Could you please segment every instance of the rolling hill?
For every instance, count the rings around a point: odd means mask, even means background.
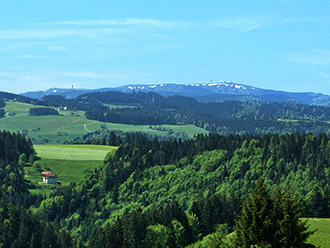
[[[6,101],[5,112],[7,113],[5,117],[0,119],[0,130],[5,130],[18,133],[22,133],[31,138],[34,144],[62,144],[67,142],[71,143],[75,139],[79,138],[82,139],[84,135],[93,134],[91,133],[105,131],[107,134],[111,131],[115,131],[123,134],[129,132],[141,132],[150,135],[162,137],[177,137],[184,134],[188,137],[192,137],[199,133],[209,133],[205,129],[199,128],[193,125],[158,125],[150,127],[150,125],[133,125],[113,123],[106,123],[94,120],[90,120],[85,117],[84,111],[70,110],[60,110],[58,116],[51,115],[45,116],[29,116],[29,109],[43,106],[13,101]]]
[[[115,91],[107,91],[103,92],[92,92],[81,95],[75,99],[68,99],[59,95],[48,95],[32,105],[21,101],[5,99],[6,105],[2,111],[4,118],[0,118],[0,130],[7,130],[28,135],[32,140],[34,144],[50,144],[79,143],[86,139],[93,140],[98,136],[102,138],[109,135],[110,131],[115,131],[123,137],[128,132],[142,132],[149,135],[167,138],[186,139],[200,133],[215,132],[223,135],[238,134],[246,134],[263,135],[269,133],[288,133],[297,132],[306,133],[311,132],[315,134],[322,133],[329,134],[330,108],[325,106],[290,103],[241,102],[237,101],[213,102],[199,102],[195,98],[184,96],[163,96],[155,92],[147,92],[127,93]],[[44,107],[57,109],[59,115],[55,116],[48,115],[38,116],[33,116],[29,114],[31,108],[39,108],[39,113]],[[226,85],[220,87],[230,87],[232,91],[247,90],[254,90],[240,85],[232,86]],[[221,85],[212,85],[207,87],[213,88]],[[36,105],[39,101],[41,105]]]

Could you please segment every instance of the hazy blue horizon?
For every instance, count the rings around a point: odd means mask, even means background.
[[[77,88],[70,86],[72,87],[62,87],[64,88],[57,87],[53,87],[46,89],[34,90],[32,91],[22,92],[16,93],[18,92],[8,92],[10,93],[14,93],[19,94],[33,92],[42,91],[46,91],[54,89],[73,90],[93,90],[109,88],[114,88],[124,86],[129,86],[129,84],[123,84],[125,85],[121,85],[113,87],[109,87],[93,88]],[[297,93],[315,93],[319,94],[330,95],[328,94],[318,92],[310,91],[311,92],[303,91],[286,91],[284,92]],[[156,85],[160,85],[157,83],[153,84],[130,84],[133,85],[149,85],[151,86]],[[261,89],[278,91],[282,91],[284,90],[276,89],[262,88]],[[216,82],[212,81],[213,82],[201,83],[199,84],[206,84],[223,83],[221,82]],[[231,82],[225,81],[228,83],[232,83],[236,84],[235,82]],[[170,83],[160,83],[163,84],[172,84]],[[248,86],[254,87],[254,85],[247,85]],[[188,84],[181,84],[184,85],[190,85]],[[238,84],[241,85],[245,85],[247,84]],[[261,87],[257,87],[255,88],[259,88]]]
[[[218,82],[227,81],[267,89],[294,92],[310,92],[330,94],[330,2],[325,0],[315,1],[302,0],[244,1],[163,1],[130,1],[125,4],[121,1],[94,0],[48,1],[34,0],[22,2],[5,0],[0,2],[0,90],[15,93],[43,90],[51,88],[69,88],[73,87],[84,89],[109,88],[132,84],[148,84],[177,83],[184,84]]]

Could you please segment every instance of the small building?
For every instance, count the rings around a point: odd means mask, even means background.
[[[43,182],[46,184],[57,184],[57,181],[58,179],[56,174],[52,172],[48,171],[44,171],[42,172]]]

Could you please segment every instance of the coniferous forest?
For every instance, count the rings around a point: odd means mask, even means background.
[[[12,134],[8,132],[0,132],[0,180],[1,184],[0,189],[0,247],[59,247],[72,247],[72,240],[69,233],[50,222],[43,220],[31,212],[30,207],[39,205],[40,201],[42,200],[42,196],[31,195],[28,190],[30,186],[28,182],[24,179],[24,171],[23,166],[29,159],[33,161],[35,153],[31,141],[18,134]]]
[[[58,111],[55,110],[51,108],[31,108],[29,112],[30,115],[33,116],[52,115],[59,115]]]
[[[250,247],[249,244],[264,247],[308,247],[306,241],[311,232],[307,230],[306,223],[299,217],[330,217],[330,137],[322,133],[318,135],[293,133],[284,135],[272,134],[262,136],[244,135],[236,135],[222,136],[218,134],[199,135],[192,139],[159,141],[155,138],[149,139],[141,134],[128,134],[115,153],[109,153],[101,167],[86,172],[79,182],[68,185],[58,185],[50,196],[32,195],[28,192],[29,182],[24,179],[23,163],[36,158],[31,142],[20,135],[4,132],[0,134],[1,158],[1,191],[0,242],[3,247],[186,247],[200,241],[209,234],[213,240],[204,247]],[[225,236],[233,231],[229,244]],[[113,134],[111,140],[121,140]],[[276,243],[272,237],[276,233]]]

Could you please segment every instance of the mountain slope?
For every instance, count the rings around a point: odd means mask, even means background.
[[[330,105],[330,96],[317,93],[297,93],[263,89],[241,84],[222,82],[217,83],[201,84],[180,85],[176,84],[139,85],[132,85],[115,88],[118,90],[129,93],[134,91],[151,92],[155,92],[167,96],[180,95],[193,97],[200,101],[206,102],[217,101],[235,100],[236,101],[251,101],[274,102],[283,102],[298,103],[322,105]]]
[[[113,88],[106,88],[90,90],[86,89],[63,89],[53,88],[46,91],[29,92],[21,94],[28,97],[40,99],[46,95],[61,95],[67,98],[75,98],[86,93],[97,92],[103,92],[113,90],[126,93],[139,92],[154,92],[166,96],[172,96],[177,95],[193,97],[201,102],[213,102],[236,101],[269,102],[276,102],[297,103],[321,105],[326,106],[330,106],[330,96],[318,93],[313,93],[309,92],[303,93],[268,90],[242,84],[223,82],[218,83],[198,84],[191,84],[187,85],[181,84],[166,84],[144,85],[130,85]]]

